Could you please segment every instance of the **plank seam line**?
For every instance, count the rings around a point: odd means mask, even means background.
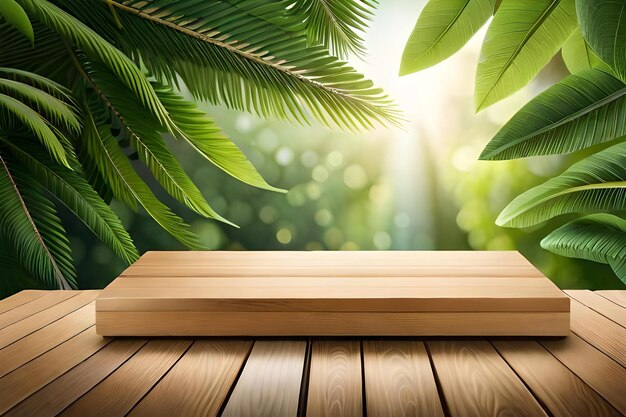
[[[546,414],[550,417],[555,417],[549,408],[540,397],[526,382],[521,376],[500,352],[491,339],[488,342],[496,352],[518,379],[526,389],[533,398],[540,406]]]
[[[74,309],[66,313],[62,316],[52,321],[47,323],[41,327],[36,329],[31,332],[27,334],[22,336],[8,344],[0,348],[0,351],[29,336],[35,333],[44,329],[54,323],[77,311],[93,302],[96,299],[88,301],[84,304],[78,306]],[[77,293],[76,295],[62,301],[65,302],[71,300],[79,294]],[[5,327],[5,329],[15,325],[19,323],[19,322],[11,324],[10,326]],[[94,304],[94,311],[95,309],[95,302]],[[41,311],[42,312],[48,309],[46,309]]]
[[[309,385],[310,372],[312,352],[312,341],[311,337],[308,337],[304,360],[301,381],[298,404],[297,417],[305,417],[307,412],[308,395]]]
[[[614,304],[623,309],[626,309],[626,308],[614,300],[610,298],[609,298],[602,294],[598,294],[598,292],[596,291],[594,291],[594,294],[596,294],[609,301]]]
[[[592,306],[577,298],[573,296],[568,295],[572,300],[576,301],[590,309],[605,318],[611,321],[619,326],[623,328],[626,328],[626,326],[625,326],[620,323],[616,321],[611,317],[605,314]],[[617,304],[616,305],[623,309],[623,307],[622,307]],[[606,298],[602,297],[601,296],[602,299],[607,300]],[[596,294],[593,292],[591,292],[591,294]],[[611,299],[607,301],[611,302]],[[626,310],[625,313],[626,315]]]
[[[218,410],[216,416],[222,416],[223,413],[242,374],[250,356],[254,346],[256,344],[256,340],[252,340],[252,344],[251,342],[250,345],[238,372],[233,381],[222,401]]]
[[[451,417],[452,415],[450,408],[444,393],[443,387],[436,368],[429,345],[426,341],[421,341],[425,348],[431,369],[434,379],[435,384],[438,394],[443,413],[445,417]]]
[[[367,409],[366,392],[366,388],[364,358],[364,341],[359,339],[360,353],[361,375],[361,388],[362,400],[361,398],[362,405],[362,409],[363,417],[367,417]]]
[[[59,300],[53,304],[46,307],[38,311],[34,311],[26,316],[14,322],[8,324],[0,328],[3,329],[21,322],[22,321],[37,314],[42,313],[47,310],[73,298],[77,296],[80,292],[76,292],[68,298]],[[29,302],[15,307],[16,308],[24,306],[28,304]],[[55,294],[50,292],[49,294]],[[14,309],[8,310],[10,311]],[[35,301],[36,300],[30,300]]]
[[[0,315],[4,314],[13,310],[16,308],[23,306],[42,297],[43,296],[47,294],[45,293],[47,292],[43,291],[37,295],[35,298],[28,300],[20,304],[16,305],[12,307],[7,310],[3,311]],[[7,300],[11,297],[4,299]]]
[[[143,400],[169,373],[187,353],[194,344],[195,344],[196,340],[192,340],[188,347],[182,353],[174,362],[155,382],[135,403],[124,416],[130,415],[132,411],[136,408],[138,404],[142,402]],[[140,351],[140,348],[136,353]]]

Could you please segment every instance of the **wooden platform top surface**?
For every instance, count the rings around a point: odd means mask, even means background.
[[[464,416],[617,416],[626,415],[626,291],[600,291],[574,290],[565,292],[571,299],[571,333],[565,338],[268,338],[104,338],[96,334],[94,324],[96,291],[25,291],[0,301],[0,414],[15,416],[192,416],[281,417],[316,416],[384,417],[391,416],[459,417]]]

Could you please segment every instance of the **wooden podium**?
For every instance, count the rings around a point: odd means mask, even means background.
[[[442,251],[262,252],[187,251],[183,252],[148,252],[103,290],[96,300],[96,327],[99,334],[107,336],[529,336],[566,336],[569,332],[569,298],[517,252]]]

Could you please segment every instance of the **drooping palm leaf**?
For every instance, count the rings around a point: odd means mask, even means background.
[[[26,169],[33,178],[62,203],[88,227],[99,239],[110,247],[121,259],[130,264],[138,259],[138,253],[128,233],[124,228],[120,220],[108,205],[102,200],[81,175],[64,167],[56,165],[44,154],[25,139],[20,139],[13,137],[9,139],[0,139],[18,162]]]
[[[23,8],[14,0],[2,0],[0,3],[0,17],[6,21],[30,41],[32,46],[34,43],[34,34],[32,26],[27,14],[25,12]]]
[[[596,54],[612,68],[615,73],[622,81],[626,82],[626,3],[621,0],[577,0],[576,4],[578,17],[583,36]]]
[[[601,69],[606,72],[611,73],[611,68],[597,56],[589,46],[583,37],[579,27],[577,28],[563,45],[562,50],[562,57],[567,68],[572,74],[589,69],[596,68]]]
[[[476,75],[475,108],[480,110],[510,95],[526,85],[550,60],[554,56],[576,28],[576,14],[574,0],[508,0],[502,2],[489,27],[481,51]]]
[[[323,46],[308,46],[306,35],[301,29],[303,22],[286,14],[284,2],[260,2],[253,0],[214,1],[210,2],[181,0],[171,1],[113,1],[87,0],[83,1],[57,0],[67,9],[79,15],[101,34],[111,35],[124,51],[140,58],[153,75],[175,84],[180,76],[195,97],[265,116],[287,118],[304,123],[311,115],[325,124],[354,129],[371,127],[375,121],[385,124],[398,122],[398,114],[387,97],[367,79],[343,62],[329,55]],[[118,29],[107,3],[115,8],[123,29]],[[145,38],[159,41],[145,42]]]
[[[364,39],[357,33],[365,30],[377,4],[377,0],[295,0],[289,9],[289,14],[304,22],[306,33],[309,39],[309,44],[320,44],[327,48],[332,54],[340,58],[347,58],[350,53],[354,53],[361,57],[365,55]]]
[[[568,223],[551,233],[541,241],[541,246],[545,249],[560,255],[569,257],[580,258],[610,265],[617,276],[626,284],[626,220],[613,215],[603,214],[596,214],[580,218]]]
[[[482,159],[510,159],[530,156],[566,153],[587,148],[626,135],[626,84],[597,68],[570,75],[537,96],[516,113],[508,123],[499,131],[485,148],[480,157]]]
[[[626,199],[626,142],[622,142],[601,151],[574,164],[560,175],[550,179],[544,183],[527,191],[516,198],[504,209],[496,221],[498,225],[510,227],[525,227],[534,225],[559,215],[570,213],[591,213],[600,211],[623,210]]]
[[[17,166],[9,165],[5,157],[0,156],[0,222],[0,230],[4,238],[11,243],[12,251],[31,275],[45,283],[49,286],[64,289],[76,288],[76,273],[72,264],[69,244],[63,228],[55,213],[54,207],[44,195],[42,188]]]
[[[400,67],[400,75],[409,74],[427,68],[444,60],[459,50],[485,23],[492,15],[494,8],[494,0],[430,0],[423,9],[405,47]]]

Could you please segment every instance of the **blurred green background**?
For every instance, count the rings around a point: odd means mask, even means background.
[[[499,228],[494,222],[500,211],[518,194],[564,168],[564,158],[550,157],[500,162],[477,161],[478,154],[498,128],[526,102],[544,88],[567,74],[560,59],[555,59],[528,88],[478,114],[474,114],[472,102],[475,65],[484,31],[480,32],[461,52],[433,68],[404,77],[397,76],[402,49],[424,2],[402,0],[381,3],[365,38],[369,53],[366,62],[353,59],[352,63],[391,95],[402,110],[407,121],[402,129],[383,129],[357,134],[334,131],[318,126],[300,126],[280,121],[264,121],[254,116],[218,107],[205,107],[272,185],[290,190],[286,195],[252,188],[233,179],[173,140],[170,145],[215,210],[239,225],[240,229],[199,218],[160,191],[157,184],[149,182],[160,198],[183,216],[209,249],[236,250],[468,250],[519,250],[561,288],[625,288],[607,266],[559,257],[541,249],[538,242],[556,226],[566,222],[568,218],[555,219],[552,224],[523,230]],[[102,288],[125,268],[108,248],[98,241],[79,223],[66,217],[81,288]],[[134,213],[114,201],[113,206],[129,229],[139,250],[180,250],[185,249],[162,230],[144,213]],[[144,168],[137,164],[140,174],[147,174]]]

